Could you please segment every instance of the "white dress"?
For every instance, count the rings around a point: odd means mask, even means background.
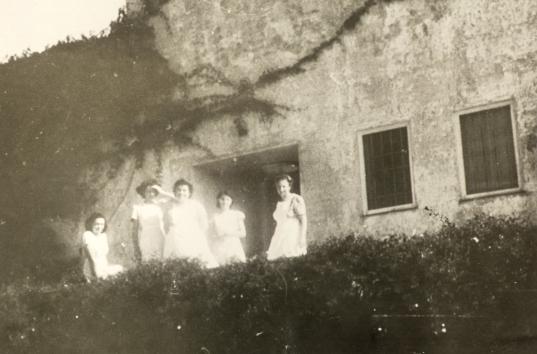
[[[168,225],[168,230],[165,241],[164,248],[164,258],[190,258],[197,259],[203,263],[208,267],[216,267],[218,264],[210,251],[206,235],[206,231],[208,223],[207,218],[207,214],[204,208],[199,202],[189,199],[182,203],[172,203],[171,207],[166,214]]]
[[[271,260],[282,257],[293,257],[303,255],[307,253],[306,245],[301,243],[301,225],[298,216],[305,215],[306,212],[304,200],[299,195],[292,193],[287,200],[278,202],[274,212],[273,217],[277,224],[267,252],[267,258]]]
[[[108,240],[106,233],[102,233],[97,235],[90,231],[85,231],[83,235],[83,243],[90,257],[93,264],[93,268],[96,278],[105,279],[110,276],[112,276],[122,271],[123,269],[122,265],[110,264],[109,265],[107,257],[109,251]]]
[[[144,203],[133,206],[132,219],[138,222],[138,239],[139,247],[143,261],[154,260],[158,260],[162,259],[164,243],[164,235],[163,212],[160,206],[154,203]]]
[[[212,221],[212,229],[213,233],[211,241],[211,248],[216,259],[220,265],[236,261],[246,262],[245,254],[240,239],[240,234],[244,232],[245,227],[244,226],[245,215],[241,211],[233,210],[228,210],[214,215]]]

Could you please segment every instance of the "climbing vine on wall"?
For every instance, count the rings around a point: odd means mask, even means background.
[[[0,204],[10,208],[2,214],[23,214],[27,217],[70,213],[82,198],[81,186],[77,184],[79,174],[85,167],[106,159],[106,154],[112,152],[117,159],[123,152],[121,140],[131,135],[138,116],[145,108],[167,99],[178,78],[169,70],[165,61],[153,48],[152,34],[132,21],[120,18],[112,27],[112,33],[106,37],[93,37],[74,42],[60,43],[41,54],[36,54],[14,60],[0,66],[0,157],[3,191]]]
[[[182,84],[189,73],[182,76],[169,70],[166,60],[155,50],[153,32],[147,21],[151,16],[160,15],[162,7],[170,0],[144,0],[141,12],[132,17],[120,12],[108,35],[61,42],[41,54],[33,54],[20,58],[15,58],[0,66],[0,162],[2,166],[0,177],[3,187],[0,196],[0,218],[37,218],[49,216],[76,214],[84,204],[91,203],[92,191],[90,186],[78,184],[80,173],[87,167],[107,161],[107,166],[103,173],[112,178],[128,156],[137,156],[140,162],[146,150],[154,149],[158,152],[161,145],[168,140],[184,143],[188,141],[188,134],[200,121],[227,114],[242,114],[248,111],[259,111],[265,116],[276,114],[278,108],[266,101],[255,99],[248,90],[241,88],[228,97],[206,97],[202,99],[172,100],[173,90]]]
[[[314,61],[356,26],[360,19],[373,5],[391,0],[369,0],[362,3],[330,38],[292,65],[267,72],[255,82],[242,81],[237,83],[229,82],[223,77],[222,82],[232,88],[232,94],[192,98],[185,94],[183,99],[173,98],[174,90],[186,89],[188,79],[196,75],[202,75],[206,68],[199,68],[191,72],[177,74],[170,70],[166,61],[154,48],[154,33],[147,19],[156,16],[166,17],[163,7],[171,0],[143,0],[140,12],[133,16],[121,11],[116,22],[111,24],[110,34],[59,43],[43,53],[15,59],[0,66],[0,177],[3,191],[0,195],[0,217],[36,218],[47,216],[76,214],[92,197],[91,187],[78,184],[80,172],[86,168],[104,161],[109,162],[104,173],[111,178],[128,156],[137,156],[140,162],[145,151],[152,149],[158,151],[165,141],[189,142],[189,134],[200,122],[228,115],[235,117],[234,124],[239,136],[248,135],[248,128],[243,116],[254,111],[265,120],[283,114],[291,108],[256,97],[255,90],[306,70],[303,65]]]

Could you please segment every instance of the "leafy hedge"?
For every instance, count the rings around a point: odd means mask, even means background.
[[[376,312],[401,313],[486,314],[494,306],[496,296],[504,290],[533,287],[535,271],[534,261],[536,228],[519,220],[477,217],[459,227],[447,222],[438,232],[413,237],[391,236],[381,240],[353,235],[343,238],[333,238],[320,245],[313,246],[308,256],[272,262],[260,259],[212,270],[204,270],[195,263],[183,261],[145,264],[113,280],[92,284],[66,284],[54,287],[10,286],[3,289],[0,300],[0,340],[6,352],[26,351],[37,348],[44,352],[102,352],[143,353],[147,352],[218,353],[313,353],[357,352],[369,343],[370,315]]]

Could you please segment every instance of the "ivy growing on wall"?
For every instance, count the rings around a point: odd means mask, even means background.
[[[41,54],[35,54],[0,65],[0,157],[3,191],[0,202],[2,214],[13,215],[23,213],[25,218],[69,213],[82,197],[81,188],[76,182],[82,169],[105,158],[107,152],[119,156],[123,152],[121,138],[132,135],[136,117],[147,107],[167,100],[178,78],[169,70],[165,61],[153,48],[151,32],[131,21],[121,17],[112,26],[112,33],[106,37],[93,37],[74,42],[60,43]]]
[[[280,114],[290,108],[256,97],[255,89],[304,72],[304,65],[317,60],[320,55],[340,41],[342,36],[353,30],[365,13],[374,5],[394,0],[368,0],[360,4],[334,34],[292,65],[267,72],[255,82],[242,81],[237,83],[222,81],[233,89],[231,95],[173,99],[173,91],[185,87],[192,76],[201,75],[212,68],[201,67],[192,72],[179,74],[170,70],[166,61],[154,48],[154,33],[147,19],[157,16],[166,17],[163,7],[171,0],[141,0],[141,11],[133,15],[121,11],[108,36],[95,36],[75,41],[64,41],[42,53],[14,59],[0,66],[0,162],[3,167],[0,176],[5,191],[0,198],[0,217],[37,217],[75,213],[89,200],[88,188],[77,183],[79,173],[87,167],[102,161],[111,161],[116,167],[121,165],[126,156],[143,156],[144,151],[159,148],[166,141],[188,141],[188,134],[202,121],[228,115],[236,117],[234,124],[239,136],[248,135],[248,128],[242,116],[249,112],[256,112],[266,119]],[[113,165],[107,173],[113,176]]]
[[[91,203],[91,189],[77,183],[80,172],[89,166],[104,161],[110,161],[113,165],[106,171],[112,178],[114,169],[121,165],[127,156],[143,156],[144,150],[157,149],[168,140],[183,142],[188,139],[188,133],[202,121],[229,114],[241,117],[245,112],[258,111],[262,117],[271,117],[285,108],[254,97],[252,86],[246,82],[237,83],[233,94],[226,96],[211,96],[202,98],[174,100],[172,96],[174,89],[183,86],[188,77],[197,73],[176,74],[169,69],[166,60],[155,50],[153,29],[147,24],[150,17],[163,14],[162,7],[170,0],[144,0],[141,12],[131,16],[121,11],[108,36],[97,36],[59,43],[41,54],[31,54],[21,58],[14,58],[0,67],[0,162],[3,167],[0,176],[5,191],[0,198],[0,218],[37,218],[49,216],[76,214],[84,204]],[[238,134],[248,134],[244,124],[238,124]]]
[[[93,204],[96,187],[79,183],[81,174],[90,167],[102,167],[96,171],[111,179],[128,158],[135,156],[140,167],[145,151],[152,150],[158,151],[165,142],[191,143],[190,134],[201,122],[226,116],[233,116],[237,136],[248,136],[248,126],[244,118],[247,113],[256,112],[263,120],[284,114],[291,108],[257,97],[255,90],[305,72],[305,65],[314,62],[356,26],[364,14],[374,5],[395,0],[369,0],[362,2],[334,34],[294,64],[267,72],[254,82],[245,81],[231,82],[211,67],[200,67],[191,72],[177,73],[170,69],[167,62],[156,49],[153,30],[148,20],[156,15],[166,18],[164,8],[170,0],[142,0],[141,11],[133,15],[120,12],[108,35],[93,36],[74,41],[66,40],[39,54],[27,54],[0,65],[0,242],[8,238],[16,239],[15,233],[24,233],[33,222],[48,217],[78,217],[83,208]],[[192,98],[187,94],[179,99],[173,95],[179,90],[188,91],[188,81],[194,77],[203,77],[208,72],[231,90],[230,94]],[[158,168],[163,169],[161,160]]]

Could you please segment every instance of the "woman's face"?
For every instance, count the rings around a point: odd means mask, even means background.
[[[185,200],[190,198],[190,190],[188,186],[186,185],[179,185],[174,191],[175,196],[180,200]]]
[[[152,186],[148,186],[145,188],[144,195],[145,200],[151,201],[152,200],[156,197],[158,193],[157,192]]]
[[[218,199],[218,207],[223,210],[228,210],[230,207],[232,203],[232,199],[230,196],[224,195]]]
[[[92,232],[97,235],[102,233],[104,230],[106,223],[104,218],[96,218],[93,223],[92,228]]]
[[[290,193],[290,189],[291,190],[289,182],[286,180],[279,180],[276,186],[277,191],[279,195],[282,200],[285,200]]]

